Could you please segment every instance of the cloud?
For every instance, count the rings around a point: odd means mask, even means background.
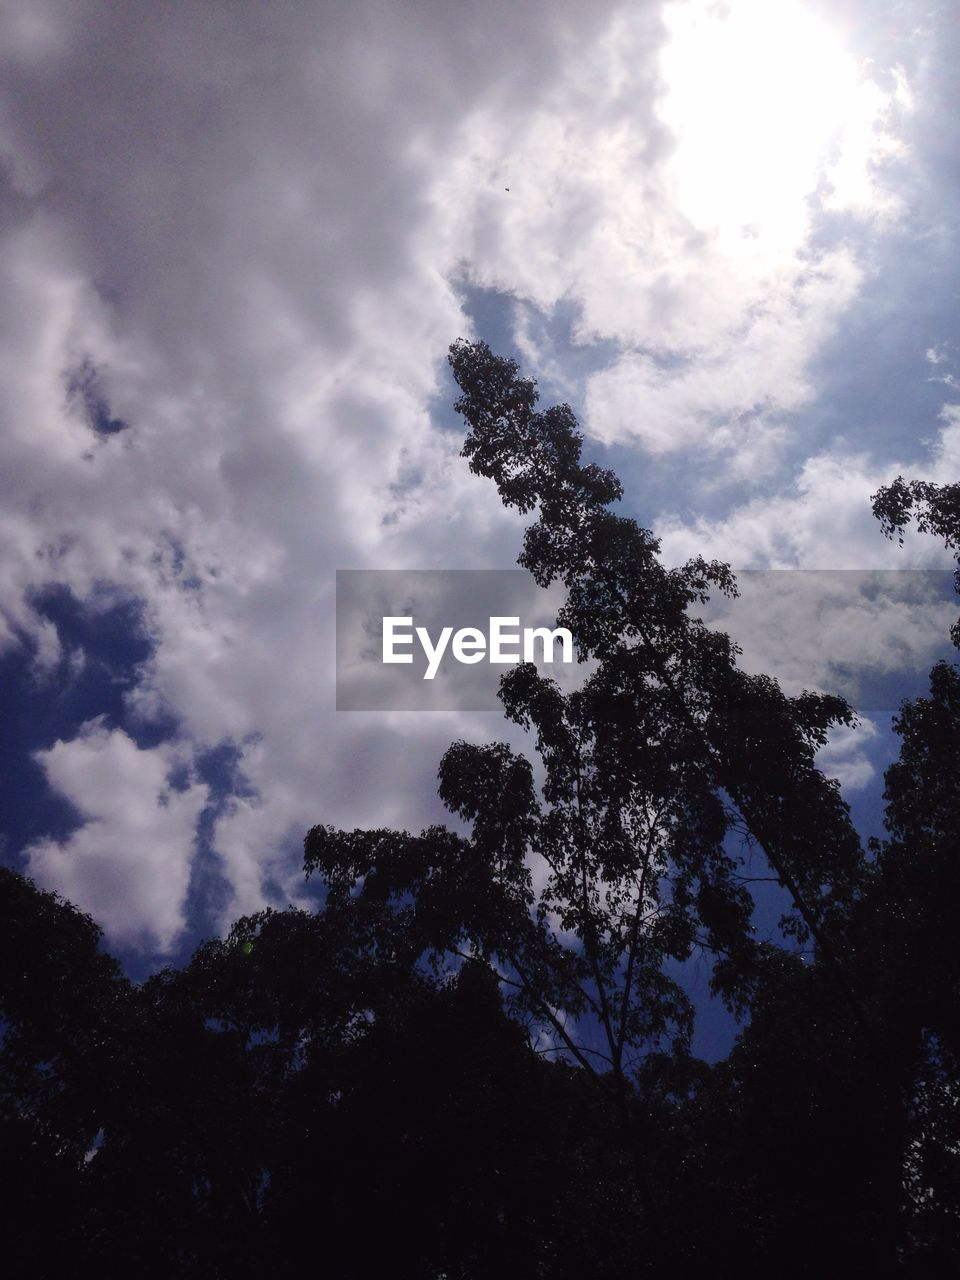
[[[847,251],[836,251],[811,265],[794,259],[778,279],[758,280],[756,295],[743,299],[738,313],[729,317],[726,329],[704,339],[701,350],[679,351],[675,359],[652,353],[628,355],[590,380],[585,411],[593,435],[608,443],[635,441],[654,454],[700,447],[734,454],[734,465],[749,466],[758,438],[782,429],[783,417],[804,407],[816,394],[809,370],[811,359],[834,330],[845,306],[855,297],[863,273]],[[709,301],[713,292],[723,292],[723,280],[700,280]]]
[[[339,566],[511,564],[517,549],[516,522],[456,458],[459,443],[430,420],[448,343],[468,328],[456,283],[461,249],[450,233],[465,195],[446,184],[477,111],[524,119],[605,25],[603,7],[573,2],[452,11],[445,5],[291,5],[269,15],[254,5],[159,6],[136,10],[7,7],[4,18],[5,84],[0,130],[12,219],[0,245],[3,309],[12,338],[3,351],[3,560],[0,597],[9,645],[32,639],[44,661],[54,661],[56,639],[31,603],[38,588],[57,582],[88,603],[107,583],[139,602],[155,649],[127,703],[132,723],[169,718],[195,750],[236,742],[250,789],[218,816],[213,837],[233,890],[224,915],[262,905],[269,878],[293,895],[299,872],[290,841],[314,821],[389,820],[432,811],[435,764],[452,731],[438,720],[394,726],[338,719],[333,710],[333,570]],[[62,846],[41,846],[28,854],[49,882],[89,906],[125,941],[148,933],[148,902],[157,906],[155,937],[168,944],[179,923],[174,904],[137,889],[135,863],[116,862],[136,810],[144,828],[158,818],[153,785],[161,755],[136,754],[148,781],[129,791],[123,809],[97,802],[97,818]],[[190,807],[177,801],[181,847],[161,841],[176,886],[191,857]],[[48,772],[71,751],[86,761],[93,747],[82,739],[52,748]],[[481,205],[491,186],[486,176],[465,189],[468,201]],[[107,866],[117,865],[112,900],[106,896]],[[110,856],[93,857],[92,835]]]
[[[926,573],[785,570],[738,573],[739,598],[712,600],[701,612],[706,624],[729,634],[742,650],[738,665],[752,674],[766,673],[777,678],[785,692],[793,697],[806,689],[841,694],[859,711],[887,709],[898,704],[909,682],[915,687],[935,660],[950,652],[948,633],[957,613],[952,574],[940,570]]]
[[[224,742],[236,745],[247,788],[218,811],[212,840],[229,884],[223,917],[299,894],[298,839],[312,822],[421,824],[436,818],[435,763],[452,736],[505,736],[498,717],[370,716],[334,713],[334,569],[512,566],[522,525],[465,466],[436,404],[452,398],[442,361],[448,343],[469,328],[462,285],[499,288],[531,310],[571,307],[574,342],[606,341],[616,362],[576,380],[594,435],[661,457],[701,449],[732,475],[766,480],[755,504],[725,517],[666,526],[669,550],[734,549],[734,563],[835,563],[844,512],[871,483],[871,461],[817,454],[792,489],[782,484],[783,453],[818,388],[814,365],[872,269],[857,243],[815,244],[817,199],[868,223],[895,216],[877,156],[896,134],[906,89],[881,88],[833,46],[811,62],[818,27],[793,3],[782,10],[800,59],[757,4],[666,6],[547,0],[462,7],[427,0],[263,6],[238,0],[129,6],[13,0],[0,15],[0,214],[2,432],[0,439],[0,645],[35,644],[39,663],[52,671],[59,641],[33,603],[38,588],[61,583],[88,604],[107,588],[139,602],[154,648],[127,700],[128,731],[95,726],[40,753],[49,781],[88,815],[68,841],[33,845],[27,857],[46,883],[77,899],[126,944],[171,947],[181,926],[203,784],[158,800],[171,767]],[[729,58],[756,40],[737,103],[717,91],[695,98],[702,40],[731,34]],[[832,138],[831,112],[817,104],[805,135],[800,96],[815,74],[843,108],[846,132]],[[178,742],[137,750],[133,731],[159,721],[176,723]],[[749,109],[784,82],[778,125]],[[695,185],[713,151],[724,200]],[[110,767],[125,770],[122,793],[106,785]],[[838,182],[845,156],[857,181]]]
[[[116,942],[162,952],[170,951],[185,923],[184,913],[196,824],[207,798],[207,787],[194,781],[179,789],[171,786],[171,774],[184,768],[183,750],[172,743],[144,751],[124,733],[97,720],[88,722],[74,741],[58,743],[35,756],[52,788],[76,807],[82,823],[66,841],[42,840],[25,850],[28,872],[42,885],[55,889],[95,917]]]
[[[861,718],[855,726],[836,726],[831,730],[828,743],[817,753],[817,766],[829,777],[835,778],[845,792],[860,790],[867,786],[877,773],[865,748],[880,736],[876,724],[868,718]]]
[[[685,222],[685,234],[667,242],[662,227],[650,227],[642,242],[655,261],[643,291],[653,312],[635,310],[632,324],[619,324],[616,336],[636,348],[590,379],[585,406],[590,432],[605,443],[636,442],[653,455],[704,448],[739,475],[762,476],[774,467],[792,418],[818,394],[811,366],[864,284],[869,258],[853,237],[827,249],[816,238],[827,214],[848,213],[868,222],[893,218],[902,202],[884,177],[881,165],[906,154],[899,136],[908,89],[900,70],[893,90],[884,92],[842,47],[837,34],[798,3],[770,6],[745,0],[728,8],[707,3],[666,5],[669,38],[661,57],[666,89],[658,100],[658,112],[677,140],[663,171],[675,220]]]
[[[718,558],[739,568],[806,569],[868,569],[949,568],[953,558],[934,539],[910,538],[903,549],[882,538],[871,510],[870,496],[899,473],[919,475],[938,483],[953,483],[960,466],[960,404],[944,404],[939,415],[942,425],[925,458],[880,464],[864,453],[820,452],[806,459],[792,481],[777,490],[756,496],[717,519],[703,517],[688,521],[666,513],[657,527],[665,559],[677,565],[696,553]]]
[[[489,173],[491,192],[485,200],[464,200],[454,230],[472,280],[511,291],[543,311],[570,297],[579,307],[576,335],[581,341],[611,340],[621,348],[620,358],[592,375],[586,387],[585,426],[602,442],[638,443],[652,454],[706,447],[742,475],[776,454],[790,419],[816,396],[810,367],[854,301],[870,268],[869,254],[849,236],[828,248],[817,240],[827,215],[847,214],[872,226],[900,209],[895,179],[877,160],[902,155],[903,74],[885,91],[841,44],[837,34],[797,4],[770,7],[743,0],[728,7],[704,3],[668,4],[639,21],[621,12],[603,39],[560,76],[554,92],[520,123],[492,109],[471,119],[462,154],[448,178],[449,189],[471,190]],[[510,184],[510,198],[501,201],[500,180]]]

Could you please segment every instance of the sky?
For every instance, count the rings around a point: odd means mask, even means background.
[[[743,570],[813,571],[861,603],[842,623],[798,602],[790,571],[771,576],[788,607],[767,633],[747,611],[726,620],[757,667],[830,690],[854,666],[885,683],[822,754],[865,831],[877,832],[897,680],[916,693],[958,607],[940,587],[893,609],[826,571],[950,569],[951,556],[931,538],[888,543],[870,512],[870,494],[899,473],[944,482],[960,479],[960,332],[957,321],[960,19],[953,4],[884,0],[681,0],[622,4],[601,0],[403,0],[206,0],[134,6],[114,0],[8,0],[0,12],[0,717],[3,763],[2,859],[88,910],[134,975],[176,961],[245,911],[311,901],[301,868],[303,834],[312,825],[421,827],[445,817],[435,793],[437,762],[450,741],[515,737],[496,713],[336,711],[334,597],[336,569],[510,569],[524,525],[464,463],[446,350],[457,337],[482,337],[539,381],[544,402],[567,400],[580,416],[588,455],[622,475],[625,512],[659,535],[668,564],[702,553]],[[799,668],[788,639],[803,627],[808,640]]]

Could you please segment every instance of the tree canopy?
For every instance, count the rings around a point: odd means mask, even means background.
[[[450,351],[471,470],[495,482],[503,502],[533,516],[519,561],[540,584],[565,584],[562,618],[593,671],[572,693],[522,663],[501,680],[504,715],[528,732],[536,762],[502,744],[453,743],[439,764],[439,795],[459,824],[419,832],[313,827],[304,838],[304,868],[324,889],[318,911],[267,911],[238,920],[226,938],[203,943],[187,966],[133,985],[103,950],[93,921],[10,871],[0,871],[0,1121],[13,1178],[3,1203],[11,1274],[43,1276],[94,1268],[102,1275],[231,1277],[292,1271],[305,1252],[338,1276],[462,1277],[702,1274],[842,1275],[859,1263],[875,1275],[947,1275],[960,1258],[960,974],[953,923],[960,896],[960,670],[943,662],[932,669],[929,695],[904,704],[895,723],[901,753],[886,775],[886,839],[862,842],[838,787],[816,764],[831,729],[855,721],[844,699],[811,692],[788,698],[773,678],[743,672],[735,645],[696,616],[710,592],[738,593],[730,567],[698,558],[667,570],[653,534],[614,510],[622,489],[614,474],[582,460],[582,438],[568,405],[539,410],[536,384],[481,342],[457,342]],[[901,533],[910,521],[960,546],[957,488],[898,480],[873,500],[886,534]],[[730,1055],[711,1065],[691,1053],[695,1009],[681,975],[694,954],[709,966],[711,989],[741,1021]],[[761,941],[755,929],[757,861],[784,901],[779,937]]]

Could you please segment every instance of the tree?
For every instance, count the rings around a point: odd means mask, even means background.
[[[900,545],[904,544],[904,530],[915,519],[920,533],[931,533],[942,538],[946,547],[957,552],[958,566],[955,576],[956,589],[960,592],[960,483],[941,485],[922,480],[906,481],[899,474],[890,485],[881,487],[871,498],[873,513],[880,522],[885,535],[889,538],[897,537]],[[960,648],[960,620],[951,628],[951,637],[956,647]]]
[[[0,1206],[4,1221],[5,1264],[13,1274],[53,1275],[70,1269],[70,1240],[83,1219],[86,1203],[80,1171],[104,1121],[110,1095],[120,1089],[119,1065],[112,1051],[117,1031],[128,1014],[132,990],[115,961],[97,951],[100,931],[91,919],[53,895],[40,894],[27,880],[0,866],[0,1121],[5,1165],[10,1176]],[[24,1224],[42,1222],[52,1200],[56,1203],[61,1231],[23,1232]]]
[[[6,1275],[36,1278],[90,1271],[108,1277],[235,1277],[290,1273],[315,1253],[344,1278],[389,1274],[405,1277],[540,1275],[574,1280],[596,1263],[599,1240],[609,1276],[634,1276],[643,1261],[635,1179],[617,1149],[612,1118],[577,1071],[532,1054],[522,1027],[505,1015],[496,978],[480,963],[465,964],[451,981],[440,981],[398,957],[389,940],[400,924],[382,904],[356,903],[312,913],[267,911],[238,921],[227,939],[205,942],[183,970],[164,969],[138,988],[122,980],[113,961],[98,951],[99,931],[87,917],[9,871],[0,874],[0,934],[7,942],[0,1001],[5,1034],[0,1054],[5,1172]]]
[[[469,431],[463,451],[475,473],[493,478],[505,503],[539,516],[527,531],[520,561],[542,586],[562,578],[568,597],[559,622],[571,630],[580,655],[597,660],[596,672],[569,696],[526,664],[503,677],[500,695],[508,717],[534,733],[546,781],[538,795],[529,761],[503,744],[479,747],[456,742],[440,762],[440,796],[472,828],[465,838],[438,827],[419,834],[313,828],[305,841],[305,867],[324,876],[329,903],[389,901],[403,914],[403,945],[435,966],[469,957],[489,965],[509,992],[508,1008],[527,1020],[537,1051],[576,1062],[614,1107],[644,1195],[648,1232],[666,1229],[635,1081],[656,1056],[680,1063],[688,1051],[693,1009],[669,968],[699,947],[711,953],[714,989],[742,1011],[770,984],[781,985],[804,964],[795,947],[811,940],[812,958],[851,1004],[860,1000],[847,959],[849,912],[867,872],[864,852],[836,786],[816,768],[815,755],[832,725],[852,723],[852,711],[841,699],[808,693],[788,699],[772,679],[748,676],[736,667],[737,648],[688,612],[711,589],[737,593],[729,567],[696,559],[676,571],[663,568],[654,536],[609,508],[621,496],[617,477],[581,460],[581,437],[567,405],[538,412],[536,386],[482,343],[458,342],[449,353]],[[789,898],[784,947],[756,943],[745,862],[758,848]]]
[[[475,472],[494,480],[505,503],[535,514],[519,561],[543,586],[561,578],[568,596],[560,619],[597,671],[569,696],[524,664],[504,676],[500,693],[508,717],[534,733],[545,781],[538,794],[530,762],[504,745],[453,744],[440,765],[440,795],[470,827],[464,838],[439,827],[420,833],[311,830],[305,844],[305,868],[323,875],[332,901],[390,901],[403,914],[404,946],[437,971],[465,956],[490,966],[508,994],[507,1007],[527,1021],[536,1051],[574,1061],[607,1101],[635,1168],[648,1236],[659,1235],[662,1262],[704,1247],[675,1214],[708,1186],[740,1188],[730,1211],[752,1237],[754,1263],[804,1271],[824,1264],[811,1224],[830,1228],[835,1259],[867,1259],[879,1275],[896,1269],[913,1248],[904,1181],[937,1131],[941,1162],[948,1151],[947,1092],[923,1082],[951,1072],[944,1021],[955,1012],[953,973],[943,953],[949,933],[937,917],[925,878],[904,916],[919,980],[947,989],[937,1019],[921,1015],[909,984],[889,964],[892,878],[916,863],[928,878],[932,860],[914,831],[898,848],[862,847],[836,785],[816,767],[815,755],[834,725],[854,722],[843,699],[808,693],[788,699],[773,680],[740,672],[735,646],[690,614],[711,589],[737,593],[728,566],[695,559],[676,571],[663,568],[653,534],[611,510],[621,491],[615,475],[580,460],[582,441],[569,406],[538,411],[535,384],[481,343],[456,343],[449,354],[469,431],[463,451]],[[751,1019],[729,1061],[713,1073],[692,1068],[687,1052],[693,1011],[669,969],[695,947],[713,956],[712,988]],[[754,940],[746,859],[760,852],[789,902],[779,947]],[[917,747],[909,726],[918,706],[902,714],[903,754],[886,779],[892,831],[898,831],[898,797]],[[931,756],[941,762],[921,811],[930,814],[956,774],[956,740],[944,732]],[[694,1160],[686,1136],[699,1125],[730,1136],[730,1157],[712,1164]],[[951,537],[952,490],[915,492],[928,527]],[[920,1141],[910,1114],[924,1108],[933,1117]],[[886,507],[894,520],[906,510],[902,494]]]
[[[439,766],[440,795],[467,832],[311,829],[304,842],[304,869],[324,882],[319,911],[267,911],[237,921],[227,938],[203,943],[183,970],[165,969],[138,987],[124,979],[90,918],[10,872],[0,871],[0,1122],[13,1179],[6,1199],[8,1271],[30,1277],[94,1269],[103,1276],[236,1278],[292,1270],[311,1249],[345,1277],[581,1276],[807,1274],[947,1275],[960,1259],[960,970],[953,927],[960,890],[960,671],[938,663],[928,696],[904,704],[895,724],[902,750],[886,774],[887,838],[862,847],[836,786],[816,768],[816,749],[853,714],[842,699],[807,693],[788,699],[773,680],[740,672],[735,645],[694,616],[710,590],[737,593],[727,566],[697,559],[667,571],[651,533],[611,510],[621,491],[615,475],[580,461],[582,441],[568,406],[538,411],[535,385],[479,342],[451,348],[471,467],[496,482],[505,502],[535,515],[520,560],[542,584],[561,578],[568,592],[562,619],[595,670],[569,695],[527,664],[508,672],[499,691],[507,716],[530,732],[541,768],[503,744],[453,743]],[[711,960],[713,988],[745,1021],[729,1058],[711,1067],[690,1054],[693,1009],[676,973],[695,950]],[[911,519],[960,546],[953,489],[899,481],[874,499],[888,534]],[[753,856],[781,886],[785,909],[779,941],[758,942],[752,927]],[[49,1198],[57,1198],[58,1232],[49,1232]]]

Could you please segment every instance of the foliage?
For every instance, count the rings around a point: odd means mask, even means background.
[[[922,480],[906,481],[899,474],[890,485],[881,487],[872,497],[872,511],[880,522],[885,536],[892,539],[895,535],[900,545],[904,545],[904,530],[915,519],[919,532],[932,534],[943,539],[944,546],[957,552],[960,562],[960,483],[941,485]],[[951,629],[951,637],[955,646],[960,648],[960,619]],[[960,563],[955,574],[956,587],[960,592]]]
[[[530,733],[535,763],[503,744],[453,743],[439,765],[439,794],[460,828],[340,831],[319,824],[305,836],[304,867],[325,889],[320,911],[265,912],[237,921],[227,938],[204,943],[183,970],[165,969],[138,987],[124,978],[89,917],[9,871],[0,871],[0,1123],[13,1180],[4,1202],[9,1275],[284,1276],[312,1255],[337,1276],[462,1277],[808,1274],[945,1275],[960,1258],[960,973],[953,925],[960,894],[960,671],[936,665],[928,697],[905,703],[895,723],[901,754],[886,774],[886,838],[862,846],[837,787],[815,765],[831,728],[854,718],[842,699],[809,693],[789,699],[772,679],[741,672],[736,647],[695,616],[711,590],[737,595],[728,566],[699,559],[667,571],[652,533],[612,510],[621,490],[614,474],[581,461],[582,439],[567,405],[538,411],[536,386],[480,342],[451,348],[471,469],[495,482],[504,502],[534,516],[520,560],[539,582],[566,584],[563,619],[593,671],[571,694],[522,664],[500,684],[505,715]],[[694,958],[709,964],[713,989],[743,1020],[731,1054],[713,1066],[691,1055],[694,1009],[679,975]],[[888,535],[910,521],[959,545],[955,487],[897,481],[874,500]],[[758,941],[751,884],[760,858],[784,901],[780,937]]]

